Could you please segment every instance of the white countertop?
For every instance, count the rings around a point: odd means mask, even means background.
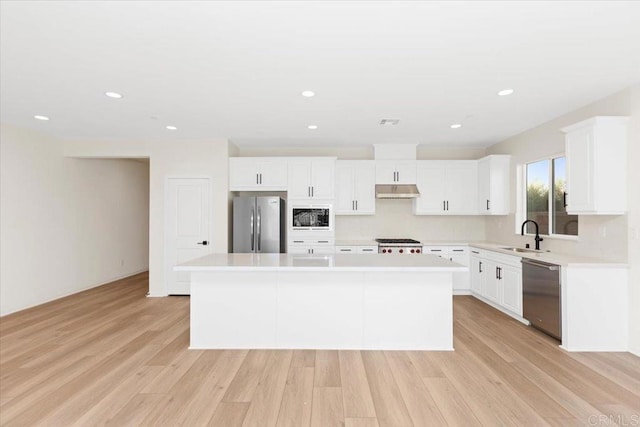
[[[502,249],[506,247],[512,247],[511,245],[483,242],[473,242],[468,246],[522,258],[532,259],[568,267],[597,268],[628,268],[628,264],[620,262],[610,261],[597,258],[585,257],[559,253],[542,251],[534,252],[516,252]]]
[[[263,254],[212,254],[175,266],[174,271],[202,272],[209,271],[363,271],[434,272],[465,272],[468,268],[446,259],[431,255],[414,256],[381,254],[363,254],[355,256],[351,254],[319,255]]]

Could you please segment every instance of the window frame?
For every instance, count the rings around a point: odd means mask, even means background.
[[[562,240],[578,241],[580,234],[580,228],[578,224],[578,235],[556,234],[552,232],[554,224],[553,209],[554,198],[553,196],[555,172],[553,162],[555,158],[566,157],[566,153],[562,152],[527,161],[517,165],[516,176],[516,184],[517,188],[516,201],[517,205],[516,210],[515,233],[520,236],[522,224],[527,218],[527,208],[526,204],[527,198],[527,165],[545,160],[549,162],[549,182],[550,184],[548,202],[549,228],[549,234],[539,234],[547,238]],[[536,234],[528,233],[525,228],[525,236],[534,236]]]

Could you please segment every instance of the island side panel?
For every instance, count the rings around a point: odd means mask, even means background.
[[[606,268],[571,266],[563,268],[562,285],[562,347],[568,351],[597,351],[601,352],[614,351],[628,351],[628,268]]]
[[[276,348],[277,272],[252,272],[248,271],[228,272],[191,272],[190,323],[190,348],[197,349],[253,349]]]
[[[279,276],[278,291],[277,340],[278,348],[317,349],[363,349],[363,272],[280,272]]]
[[[453,350],[453,316],[452,293],[452,273],[420,272],[389,273],[379,272],[365,274],[364,315],[364,349],[404,350]]]
[[[452,317],[452,292],[451,273],[430,271],[418,272],[289,271],[239,271],[192,272],[191,280],[191,348],[203,349],[290,348],[407,350],[453,350]]]

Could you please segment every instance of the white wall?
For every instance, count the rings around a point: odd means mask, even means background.
[[[579,216],[579,238],[576,242],[546,238],[541,244],[542,248],[548,250],[629,262],[629,276],[630,350],[640,356],[640,274],[640,240],[636,237],[635,230],[640,230],[640,146],[640,85],[635,85],[528,131],[522,133],[490,147],[488,153],[497,153],[512,154],[514,164],[526,162],[553,154],[564,152],[564,134],[559,130],[566,126],[597,115],[613,115],[630,116],[628,156],[628,214],[619,216]],[[487,219],[487,234],[489,240],[516,245],[532,242],[530,237],[522,237],[515,233],[515,215],[505,217],[493,217]],[[512,184],[515,184],[515,169],[512,174]],[[602,229],[606,229],[606,237],[601,236]],[[515,213],[515,200],[512,207]]]
[[[228,176],[228,159],[229,145],[226,139],[207,140],[141,141],[65,141],[64,146],[64,155],[77,158],[146,157],[150,158],[150,205],[149,292],[151,296],[163,296],[167,294],[165,290],[164,257],[164,205],[165,177],[170,176],[176,177],[185,176],[207,176],[211,178],[212,213],[210,227],[212,231],[210,251],[225,254],[228,250],[228,215],[229,211]]]
[[[80,160],[63,158],[61,142],[40,133],[2,125],[0,140],[1,170],[0,213],[1,217],[0,296],[0,316],[38,304],[148,269],[149,193],[149,164],[132,160]]]
[[[566,126],[597,115],[626,116],[630,114],[630,90],[625,90],[590,105],[564,115],[537,127],[512,137],[487,149],[488,154],[512,154],[511,186],[512,190],[511,205],[512,214],[506,217],[492,217],[487,220],[487,235],[490,240],[508,244],[522,246],[526,243],[533,243],[531,237],[523,236],[515,232],[516,228],[515,220],[516,202],[515,192],[516,174],[515,165],[522,164],[555,154],[564,153],[564,134],[559,130]],[[623,216],[579,216],[579,240],[564,240],[545,237],[541,245],[541,249],[584,256],[589,256],[613,260],[627,260],[627,236],[628,232],[627,217]],[[604,227],[606,236],[601,235]]]
[[[629,276],[630,292],[629,304],[630,324],[629,329],[630,337],[629,342],[630,350],[640,357],[640,240],[638,235],[640,231],[640,115],[640,85],[636,85],[631,91],[629,134],[628,169],[628,200],[629,206],[628,221],[629,229],[628,252],[628,262],[630,266]]]

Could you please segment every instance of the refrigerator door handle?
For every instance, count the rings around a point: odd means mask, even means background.
[[[257,252],[261,252],[261,210],[259,205],[257,208]]]
[[[254,249],[254,210],[252,207],[250,218],[250,226],[251,234],[250,232],[251,240],[251,250],[253,253]]]

